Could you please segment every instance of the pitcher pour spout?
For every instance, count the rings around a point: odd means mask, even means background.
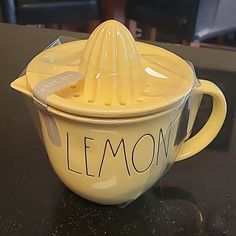
[[[26,76],[25,75],[18,78],[14,81],[11,83],[11,87],[16,90],[20,92],[29,97],[32,97],[32,93],[27,89],[26,82]]]

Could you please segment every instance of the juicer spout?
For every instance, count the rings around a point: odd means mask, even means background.
[[[11,87],[16,90],[28,96],[28,97],[32,97],[32,93],[27,89],[26,82],[26,76],[25,75],[18,78],[14,81],[11,83]]]

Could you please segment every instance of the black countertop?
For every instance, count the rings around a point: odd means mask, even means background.
[[[228,105],[228,111],[226,121],[219,135],[210,146],[190,159],[174,164],[170,171],[151,189],[129,205],[115,206],[103,206],[84,200],[73,193],[62,184],[52,170],[44,147],[31,120],[22,96],[8,86],[21,72],[30,60],[34,56],[60,35],[67,35],[85,39],[85,34],[69,32],[0,24],[0,150],[0,235],[158,235],[210,235],[214,236],[229,235],[236,236],[236,161],[235,157],[236,145],[236,121],[235,117],[236,103],[236,53],[209,49],[201,49],[165,44],[161,45],[192,61],[195,65],[198,76],[215,82],[223,91],[226,97]],[[211,99],[205,97],[198,117],[197,126],[202,123],[209,112],[211,104]]]

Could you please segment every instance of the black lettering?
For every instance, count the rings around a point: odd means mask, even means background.
[[[160,152],[161,142],[162,144],[163,142],[164,153],[166,158],[168,158],[169,143],[171,130],[171,123],[168,129],[169,129],[167,144],[166,143],[166,142],[162,128],[159,131],[158,141],[157,152],[156,157],[157,155],[156,164],[157,165],[158,165],[158,161]],[[162,139],[162,142],[161,141]]]
[[[88,164],[88,162],[87,149],[91,147],[87,145],[87,140],[91,140],[95,141],[94,140],[93,138],[85,137],[84,138],[84,152],[85,152],[84,154],[85,160],[86,174],[87,176],[94,177],[94,175],[89,173]]]
[[[104,162],[105,157],[107,149],[107,147],[109,144],[113,157],[116,157],[117,154],[119,149],[120,149],[121,145],[123,146],[123,151],[125,162],[126,167],[128,174],[129,175],[130,175],[130,171],[128,165],[126,151],[124,139],[121,139],[121,140],[116,150],[114,151],[113,147],[112,146],[111,142],[108,138],[105,143],[104,150],[101,163],[98,175],[99,178],[101,175],[102,169]]]
[[[150,134],[145,134],[143,135],[139,138],[135,144],[133,149],[132,152],[132,162],[133,166],[136,171],[136,172],[141,173],[142,173],[148,170],[152,164],[154,159],[155,153],[155,141],[154,137]],[[146,137],[150,137],[153,144],[153,149],[152,158],[149,164],[146,168],[142,170],[138,169],[135,163],[135,151],[137,147],[137,146],[142,139]],[[143,158],[145,158],[144,156]]]
[[[66,150],[67,162],[67,166],[68,170],[78,174],[83,174],[81,172],[71,169],[70,164],[70,154],[69,145],[70,147],[69,142],[69,135],[70,134],[66,133]]]

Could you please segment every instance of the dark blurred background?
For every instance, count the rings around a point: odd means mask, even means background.
[[[224,49],[229,50],[235,50],[236,46],[236,0],[0,0],[0,22],[5,22],[15,24],[27,25],[37,27],[42,27],[84,32],[90,33],[94,28],[104,20],[115,19],[125,24],[136,38],[147,40],[177,43],[199,47],[207,47]]]

